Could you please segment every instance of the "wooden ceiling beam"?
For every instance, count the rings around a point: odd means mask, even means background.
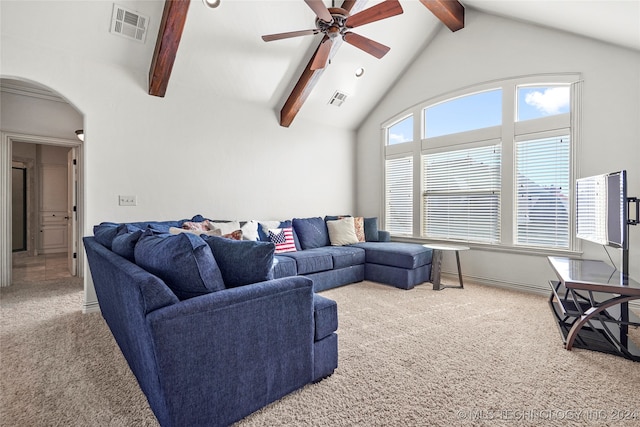
[[[317,54],[320,44],[312,56],[281,110],[280,115],[280,125],[284,127],[289,127],[300,110],[325,69],[311,70],[311,65],[316,54]],[[348,11],[359,11],[365,4],[367,0],[345,0],[341,7]],[[329,57],[330,59],[337,49],[342,43],[342,39],[335,38],[333,42],[332,51]]]
[[[426,7],[441,21],[452,31],[456,31],[464,28],[464,6],[456,0],[419,0]]]
[[[186,20],[190,0],[165,0],[165,5],[149,73],[149,94],[155,96],[164,97],[166,92],[170,77],[177,53],[178,48]]]

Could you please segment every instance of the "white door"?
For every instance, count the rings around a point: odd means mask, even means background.
[[[68,153],[68,164],[67,168],[68,172],[68,184],[67,188],[68,194],[67,200],[68,200],[67,220],[68,224],[67,230],[68,236],[68,268],[71,275],[76,277],[77,273],[77,242],[77,190],[78,186],[77,179],[77,171],[76,148],[71,148]]]
[[[45,254],[62,253],[68,251],[68,224],[66,219],[68,207],[67,196],[67,165],[48,164],[40,165],[40,246],[41,252]]]

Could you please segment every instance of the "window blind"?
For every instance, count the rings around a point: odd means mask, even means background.
[[[428,238],[449,239],[471,242],[496,243],[500,242],[500,198],[501,176],[501,145],[497,144],[482,147],[437,153],[423,155],[423,210],[423,235]]]
[[[386,230],[393,234],[412,234],[413,212],[413,157],[403,157],[399,158],[386,160],[385,165],[386,198],[385,225]]]
[[[516,143],[516,216],[515,245],[539,246],[558,248],[569,248],[570,240],[569,214],[570,178],[570,140],[569,135],[556,137],[522,141]]]

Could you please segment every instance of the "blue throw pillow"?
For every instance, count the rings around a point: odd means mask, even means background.
[[[137,242],[144,232],[143,230],[139,229],[133,231],[129,231],[128,228],[123,228],[116,237],[112,240],[112,251],[117,254],[123,257],[132,262],[135,262],[134,253],[134,249]]]
[[[112,242],[117,234],[118,224],[114,223],[106,222],[101,223],[101,224],[94,226],[93,230],[94,236],[97,242],[106,247],[111,249]]]
[[[272,268],[275,248],[275,244],[268,242],[241,240],[237,240],[214,236],[204,236],[203,234],[202,238],[210,247],[222,274],[222,277],[227,288],[240,286],[269,280],[273,278]]]
[[[146,230],[137,243],[134,250],[134,256],[136,264],[161,278],[180,300],[189,298],[220,290],[225,289],[224,282],[219,268],[208,244],[198,236],[187,233],[172,235],[164,234],[156,235],[150,230]]]
[[[365,240],[368,242],[375,242],[379,241],[378,224],[378,217],[373,217],[371,218],[364,218],[364,224]]]
[[[302,249],[309,249],[327,246],[330,246],[330,241],[327,227],[325,221],[319,217],[314,217],[304,219],[294,218],[292,222],[295,231],[299,240]]]

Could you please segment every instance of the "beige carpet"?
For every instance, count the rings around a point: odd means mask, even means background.
[[[433,291],[428,283],[408,292],[366,281],[322,293],[339,303],[339,367],[331,377],[293,393],[239,422],[237,426],[369,426],[596,425],[640,426],[640,364],[622,358],[585,350],[564,351],[545,297],[468,284],[464,290],[452,289]],[[99,313],[81,315],[82,289],[79,281],[69,280],[30,285],[18,285],[1,289],[0,380],[0,426],[157,426],[156,421]]]

